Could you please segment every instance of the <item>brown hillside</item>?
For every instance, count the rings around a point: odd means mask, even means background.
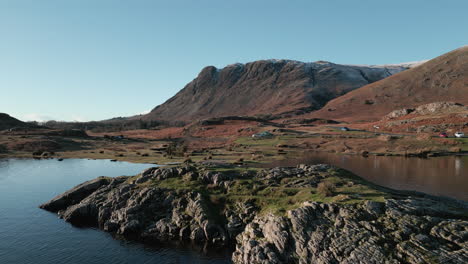
[[[443,101],[453,101],[464,104],[468,104],[468,45],[440,56],[421,65],[399,73],[385,79],[365,86],[348,93],[331,101],[319,111],[310,114],[310,116],[351,122],[370,121],[378,120],[383,116],[396,109],[415,107],[424,104]]]
[[[312,111],[320,108],[331,99],[368,84],[382,79],[407,68],[400,66],[390,66],[386,67],[376,66],[361,66],[341,65],[325,62],[306,63],[286,60],[263,60],[245,64],[234,64],[221,69],[211,66],[204,68],[198,76],[173,97],[163,104],[153,109],[149,114],[133,118],[148,120],[165,120],[172,121],[179,120],[188,121],[216,117],[238,115],[261,115],[290,113],[291,114],[300,114]]]

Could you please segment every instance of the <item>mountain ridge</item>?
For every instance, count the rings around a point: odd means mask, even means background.
[[[144,120],[175,120],[190,121],[196,119],[200,119],[233,115],[268,115],[289,114],[296,115],[306,113],[321,108],[328,101],[367,84],[377,81],[407,69],[407,67],[399,66],[362,66],[337,64],[325,61],[309,62],[303,62],[292,60],[261,60],[243,64],[239,63],[227,65],[223,68],[208,66],[202,69],[198,76],[175,95],[164,103],[156,107],[148,114],[133,117]]]

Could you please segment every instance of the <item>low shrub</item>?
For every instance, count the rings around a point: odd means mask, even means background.
[[[317,192],[322,195],[327,197],[333,195],[336,188],[335,184],[332,183],[327,181],[323,181],[325,182],[320,182],[317,187]]]
[[[397,136],[387,135],[381,135],[376,138],[381,141],[388,142],[398,139],[398,137]]]
[[[416,137],[417,140],[424,141],[428,141],[432,140],[432,135],[428,133],[419,133]]]
[[[168,146],[166,150],[166,154],[170,156],[175,156],[184,157],[188,149],[187,145],[183,143],[178,143],[174,142]]]
[[[239,158],[233,163],[236,164],[243,164],[244,160],[244,158]]]
[[[36,140],[34,141],[29,141],[25,142],[17,143],[12,146],[12,149],[20,151],[33,152],[43,152],[47,151],[48,152],[55,151],[61,148],[60,144],[52,140]]]
[[[1,144],[0,145],[0,153],[4,153],[8,152],[8,149],[5,145]]]

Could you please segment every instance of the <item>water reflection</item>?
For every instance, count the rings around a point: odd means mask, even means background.
[[[461,173],[463,168],[462,161],[460,157],[456,157],[455,160],[455,172],[457,176],[462,174]]]
[[[8,169],[9,167],[9,160],[5,159],[0,159],[0,171],[4,171]],[[8,178],[8,173],[0,173],[0,181],[6,178],[7,176]]]
[[[37,264],[60,263],[75,264],[88,263],[92,264],[105,263],[121,264],[128,263],[188,263],[209,264],[230,263],[230,251],[216,251],[208,255],[200,254],[199,249],[192,247],[181,247],[149,246],[131,242],[113,239],[110,234],[90,228],[76,228],[60,219],[55,214],[39,209],[38,205],[78,184],[101,175],[113,176],[128,175],[134,175],[149,167],[155,166],[150,164],[135,164],[119,162],[111,162],[107,160],[77,160],[67,159],[61,162],[54,160],[0,160],[0,263],[28,264],[33,263]]]
[[[295,166],[302,163],[310,164],[327,163],[349,170],[362,177],[380,185],[397,189],[414,190],[431,194],[446,196],[468,201],[468,156],[457,156],[437,157],[426,159],[417,158],[374,156],[364,157],[353,155],[343,155],[328,153],[305,153],[302,158],[298,159],[283,161],[277,161],[267,166]]]

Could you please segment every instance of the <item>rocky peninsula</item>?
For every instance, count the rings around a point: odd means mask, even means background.
[[[316,165],[301,165],[297,167],[256,170],[234,167],[190,166],[151,168],[133,177],[124,176],[115,178],[101,177],[81,184],[47,202],[39,207],[52,212],[57,212],[60,217],[74,225],[98,227],[126,239],[148,242],[190,241],[195,244],[222,247],[236,246],[232,256],[233,263],[241,264],[254,263],[468,263],[468,211],[466,203],[410,192],[396,191],[371,184],[347,171],[324,164]]]

